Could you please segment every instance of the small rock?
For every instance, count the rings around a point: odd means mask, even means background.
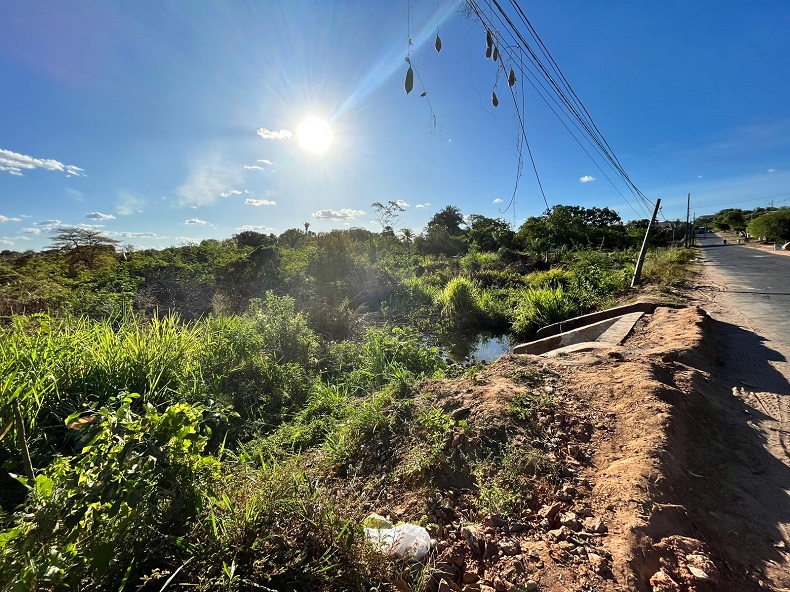
[[[538,515],[544,518],[550,522],[552,522],[562,508],[563,507],[561,503],[557,502],[549,505],[545,505],[539,510]]]
[[[450,416],[453,420],[457,421],[462,419],[468,416],[471,412],[470,408],[466,407],[461,407],[451,412]]]
[[[500,528],[506,526],[506,522],[498,515],[490,515],[484,520],[484,524],[489,527]]]
[[[567,539],[572,533],[569,528],[565,526],[561,526],[560,528],[548,531],[548,536],[552,539],[556,541],[563,541]]]
[[[708,581],[710,578],[706,572],[696,567],[691,565],[687,565],[686,567],[695,579],[702,581]]]
[[[605,524],[600,518],[596,517],[588,517],[583,520],[583,525],[585,530],[589,532],[600,533],[604,533],[608,531],[608,528]]]
[[[581,530],[581,526],[577,519],[577,515],[573,512],[567,512],[560,515],[560,524],[575,532]]]
[[[654,592],[681,592],[680,586],[670,576],[660,569],[650,579],[650,584]]]
[[[534,592],[538,590],[539,588],[539,584],[533,580],[528,580],[525,585],[524,588],[525,592]]]
[[[607,563],[605,558],[595,553],[588,553],[587,557],[590,564],[595,573],[602,575],[607,569]]]
[[[566,484],[562,487],[561,491],[565,494],[569,495],[570,497],[574,497],[578,494],[576,488],[571,485],[567,484]]]
[[[509,528],[510,532],[516,533],[524,531],[528,529],[529,525],[519,521],[510,523]]]
[[[520,548],[518,544],[514,541],[510,539],[504,539],[499,542],[499,547],[505,555],[514,556],[520,552]]]
[[[489,559],[498,556],[500,549],[498,544],[494,541],[487,541],[485,545],[484,554],[483,553],[484,559]]]
[[[479,555],[483,555],[485,548],[485,541],[481,538],[479,534],[475,529],[468,527],[463,527],[461,530],[461,534],[472,553]]]
[[[562,466],[560,471],[562,477],[570,479],[575,477],[577,472],[573,469],[567,466]]]
[[[462,580],[464,584],[470,584],[475,583],[479,580],[479,576],[475,573],[470,571],[465,571]]]

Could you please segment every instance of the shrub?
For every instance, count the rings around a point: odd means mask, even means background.
[[[459,276],[450,280],[445,287],[437,296],[437,303],[441,308],[442,314],[446,317],[458,320],[477,321],[481,318],[483,312],[480,300],[480,290],[476,285],[466,278]]]
[[[513,328],[516,333],[523,335],[530,334],[539,327],[564,320],[576,314],[579,310],[579,306],[570,293],[560,288],[543,288],[533,289],[522,290],[518,295],[513,315]]]
[[[32,489],[24,510],[16,515],[12,526],[0,534],[0,582],[6,589],[85,588],[116,589],[128,578],[162,564],[176,549],[174,542],[188,531],[190,523],[200,511],[204,492],[217,476],[218,461],[202,454],[209,437],[202,417],[209,409],[178,403],[160,413],[148,402],[139,415],[131,409],[137,395],[127,395],[87,417],[76,414],[67,420],[76,428],[84,445],[81,453],[73,457],[60,456],[31,483],[25,483]]]

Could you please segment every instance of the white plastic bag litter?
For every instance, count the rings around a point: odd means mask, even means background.
[[[430,534],[424,528],[418,525],[409,523],[402,523],[394,526],[384,518],[376,514],[371,514],[363,523],[366,538],[387,554],[420,561],[429,551],[431,546]]]

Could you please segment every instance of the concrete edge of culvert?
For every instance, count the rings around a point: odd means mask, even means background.
[[[637,302],[635,303],[619,306],[569,319],[540,328],[536,333],[536,337],[540,339],[546,338],[599,322],[605,320],[635,312],[640,312],[650,314],[654,313],[657,307],[680,308],[685,308],[685,306],[672,304],[649,302]]]
[[[618,345],[622,343],[645,312],[633,310],[625,314],[621,314],[548,337],[515,346],[511,352],[515,354],[527,354],[540,355],[555,351],[567,353],[585,350],[582,347],[573,347],[588,343],[599,343],[605,346]],[[651,304],[653,311],[658,306],[651,303],[638,303],[642,305]],[[596,349],[602,347],[598,345],[592,345],[586,349]],[[621,310],[626,307],[618,307],[610,310]],[[584,315],[589,319],[593,315]]]
[[[511,351],[515,354],[532,354],[539,355],[563,347],[589,341],[594,341],[618,321],[618,317],[602,320],[595,323],[569,331],[541,339],[526,343],[517,345]]]

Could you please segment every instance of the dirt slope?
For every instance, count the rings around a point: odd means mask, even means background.
[[[676,309],[661,308],[638,324],[624,346],[549,360],[531,356],[507,356],[472,378],[428,382],[421,387],[449,413],[479,424],[509,424],[505,412],[519,393],[539,390],[551,393],[560,404],[537,414],[541,443],[530,441],[529,431],[519,436],[525,445],[536,445],[561,468],[553,481],[542,481],[520,516],[503,519],[493,514],[482,520],[470,510],[470,498],[481,494],[470,475],[436,475],[437,487],[450,491],[441,507],[427,517],[438,525],[433,534],[437,542],[432,590],[518,590],[639,591],[780,590],[790,587],[784,525],[790,521],[786,488],[790,487],[790,468],[767,451],[749,422],[761,413],[759,392],[734,397],[717,377],[716,324],[701,308]],[[408,519],[422,504],[417,493],[400,492],[400,499],[408,500],[391,511]],[[521,384],[512,377],[539,367],[541,384]],[[462,455],[480,445],[455,436],[452,445]],[[784,447],[787,434],[779,428],[762,436]]]

